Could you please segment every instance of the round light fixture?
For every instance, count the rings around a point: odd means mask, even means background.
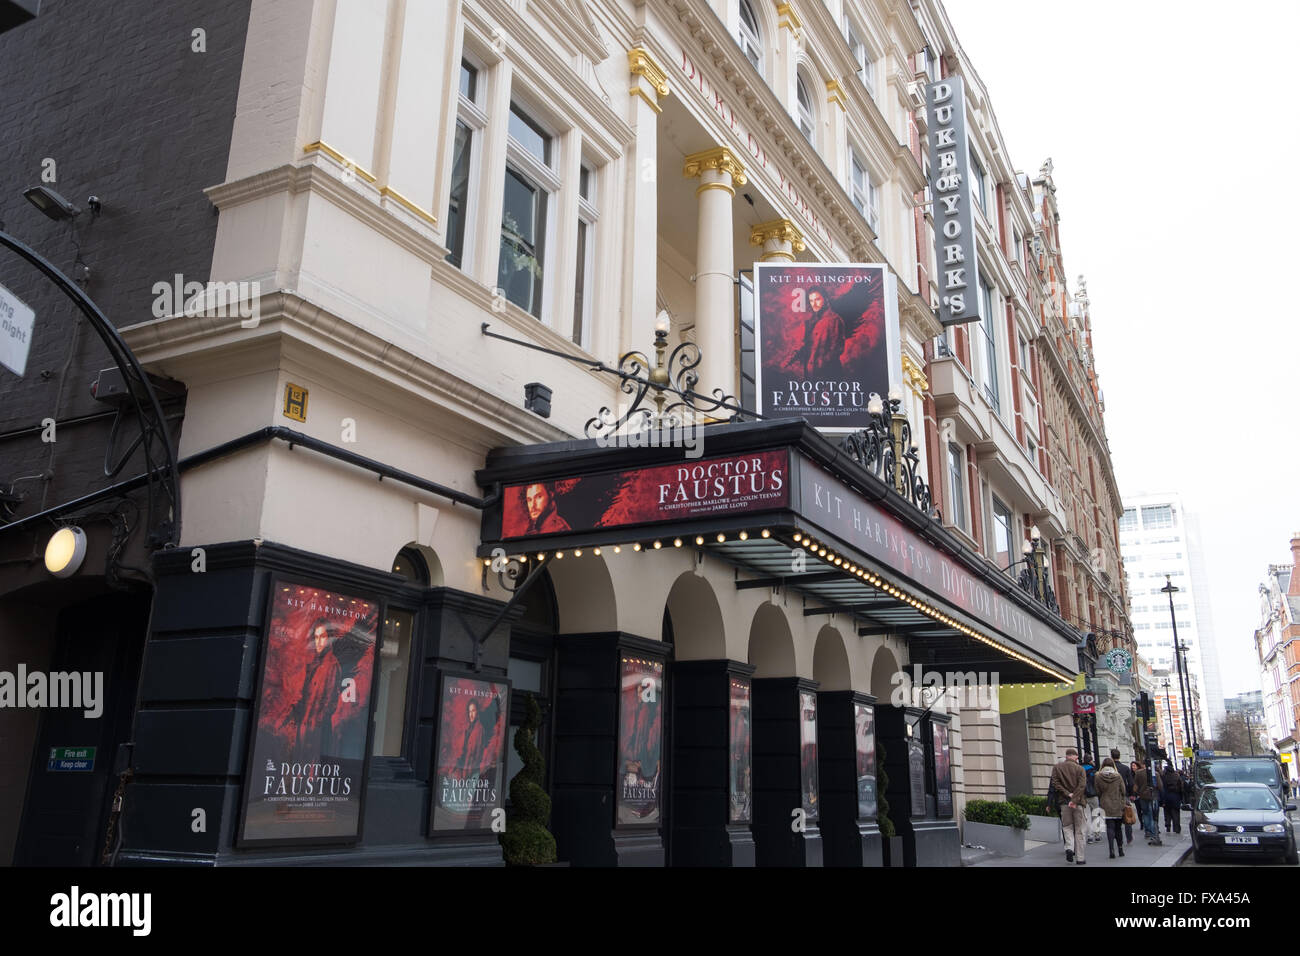
[[[75,526],[66,526],[58,530],[51,538],[45,550],[44,559],[47,570],[57,578],[69,578],[78,571],[84,559],[86,550],[86,536],[83,530]]]

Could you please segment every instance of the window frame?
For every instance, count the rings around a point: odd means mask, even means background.
[[[849,194],[852,204],[862,215],[875,234],[879,235],[879,187],[875,184],[870,165],[865,161],[862,153],[850,142],[849,147]],[[855,170],[861,170],[866,189],[860,189]]]
[[[947,466],[949,481],[949,502],[951,509],[950,520],[953,525],[965,531],[967,527],[966,515],[965,470],[965,460],[963,450],[956,442],[948,441],[947,446]]]
[[[541,270],[541,276],[533,276],[535,308],[527,308],[506,296],[508,300],[546,325],[552,325],[551,318],[555,283],[553,272],[548,282],[547,271],[557,238],[557,207],[562,185],[558,170],[561,166],[560,136],[547,124],[537,119],[539,111],[532,108],[528,98],[511,95],[510,112],[545,138],[543,150],[546,160],[540,158],[510,133],[509,117],[506,123],[507,150],[505,172],[507,178],[512,174],[534,190],[535,201],[541,203],[534,212],[534,241],[532,245],[532,257]],[[506,239],[505,206],[503,197],[498,246],[497,283],[501,289],[501,249]],[[542,221],[540,230],[536,227],[538,218]]]
[[[875,69],[876,63],[869,45],[861,37],[861,33],[857,28],[851,15],[846,11],[844,19],[845,40],[859,68],[857,72],[872,99],[876,97]]]
[[[448,248],[446,260],[467,274],[474,268],[473,253],[477,236],[477,222],[480,217],[469,214],[475,199],[479,196],[482,168],[482,139],[488,125],[488,116],[482,105],[485,68],[469,54],[461,57],[461,69],[468,67],[473,72],[472,95],[468,97],[460,88],[458,72],[456,128],[464,127],[468,141],[466,146],[467,156],[465,161],[467,168],[464,192],[463,209],[460,214],[458,250],[452,242],[453,217],[452,205],[456,200],[455,192],[456,154],[454,144],[452,149],[451,187],[449,193],[447,216],[447,231],[443,236]]]
[[[749,0],[737,0],[737,23],[736,40],[746,58],[760,74],[764,75],[764,48],[762,27],[757,14]],[[747,10],[749,19],[744,16]]]
[[[577,190],[577,224],[574,238],[581,237],[582,253],[575,258],[575,300],[569,339],[581,348],[588,349],[590,345],[592,308],[595,294],[595,268],[599,211],[597,203],[599,195],[600,174],[595,165],[584,160],[580,166],[579,184]],[[582,195],[582,183],[584,175],[588,184],[587,196]],[[581,315],[577,308],[581,296]]]
[[[817,133],[818,117],[815,100],[809,91],[805,79],[805,69],[796,69],[795,80],[795,120],[800,132],[810,145],[816,148],[817,144]],[[805,130],[805,121],[808,125]]]
[[[977,291],[982,331],[985,342],[985,353],[982,365],[984,380],[981,384],[986,398],[997,415],[1001,418],[1000,387],[998,373],[997,339],[995,327],[992,288],[980,277]]]

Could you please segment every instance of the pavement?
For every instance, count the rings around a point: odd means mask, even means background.
[[[1175,867],[1184,856],[1190,853],[1191,843],[1187,821],[1191,813],[1184,811],[1182,834],[1165,833],[1161,822],[1160,835],[1163,846],[1150,846],[1139,824],[1134,826],[1133,842],[1124,846],[1125,856],[1110,859],[1105,838],[1099,843],[1087,844],[1084,854],[1088,867]],[[1048,843],[1026,841],[1026,854],[1022,857],[1000,857],[985,848],[962,846],[962,866],[1003,867],[1069,867],[1076,870],[1079,864],[1066,862],[1063,841]]]

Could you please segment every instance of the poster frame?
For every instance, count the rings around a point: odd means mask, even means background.
[[[492,812],[498,809],[505,809],[505,798],[509,785],[508,774],[508,758],[506,747],[510,746],[510,708],[513,701],[513,684],[506,675],[498,677],[456,669],[440,669],[437,682],[438,692],[437,704],[434,720],[435,731],[429,783],[430,789],[429,811],[427,819],[427,836],[434,837],[454,835],[493,833],[491,821]],[[506,695],[503,710],[504,726],[500,767],[501,780],[498,786],[498,803],[487,813],[488,821],[484,826],[468,828],[436,828],[434,824],[437,806],[435,793],[439,771],[438,762],[442,749],[443,718],[448,681],[452,679],[468,679],[488,683],[505,685]]]
[[[383,623],[387,610],[387,598],[364,587],[354,590],[347,583],[340,587],[324,584],[318,579],[282,572],[274,572],[269,575],[269,588],[263,603],[260,645],[256,670],[257,680],[253,693],[252,719],[247,730],[243,776],[243,792],[240,796],[238,825],[235,846],[239,849],[288,846],[352,846],[360,843],[364,832],[365,812],[372,753],[375,694],[380,661],[379,648],[383,638]],[[367,716],[364,748],[357,800],[357,825],[354,833],[331,836],[260,837],[248,835],[249,812],[253,795],[253,763],[262,708],[270,639],[269,631],[275,599],[279,588],[285,585],[344,593],[349,597],[372,603],[376,608],[376,629],[370,686],[366,710]]]

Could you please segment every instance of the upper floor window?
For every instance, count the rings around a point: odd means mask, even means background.
[[[596,202],[596,172],[584,164],[580,167],[575,285],[575,295],[571,339],[576,345],[585,346],[590,324],[596,241],[596,225],[598,217]]]
[[[851,19],[846,16],[845,21],[845,34],[847,43],[854,58],[858,65],[858,74],[870,94],[874,97],[875,93],[875,66],[868,48],[861,38]]]
[[[972,148],[969,153],[970,165],[971,187],[975,198],[980,208],[987,216],[986,191],[986,182],[987,176],[984,168],[974,150]]]
[[[1137,525],[1136,510],[1132,507],[1124,511],[1119,522],[1119,531],[1137,530]],[[1138,577],[1142,576],[1142,572],[1138,572]]]
[[[808,142],[815,145],[815,115],[812,99],[809,93],[802,74],[796,74],[796,80],[797,120],[800,131]]]
[[[1161,506],[1145,506],[1141,508],[1142,525],[1144,529],[1167,528],[1174,526],[1174,521],[1172,507],[1168,505]]]
[[[952,523],[964,530],[966,526],[965,507],[963,455],[959,445],[950,442],[947,447],[948,467],[948,474],[950,490],[950,512]]]
[[[850,172],[850,198],[854,205],[868,222],[873,231],[878,234],[879,215],[878,202],[879,191],[858,151],[850,146],[849,166]]]
[[[999,568],[1006,569],[1012,560],[1011,551],[1011,542],[1013,538],[1013,519],[1011,510],[994,495],[992,499],[992,529],[991,554]]]
[[[510,116],[498,270],[498,284],[508,300],[541,319],[548,237],[552,224],[551,206],[552,194],[558,190],[559,182],[552,168],[553,139],[518,103],[512,103]]]
[[[997,339],[995,328],[991,288],[980,278],[978,306],[985,345],[985,356],[982,364],[984,393],[996,413],[1000,415],[1000,394],[998,376]]]
[[[757,19],[749,0],[739,0],[739,13],[738,42],[743,52],[757,70],[762,73],[762,41]]]
[[[486,124],[486,116],[479,106],[480,73],[478,69],[467,60],[463,60],[460,68],[457,116],[453,149],[450,196],[448,207],[446,241],[448,249],[447,261],[460,268],[466,268],[466,250],[473,245],[474,217],[469,208],[471,196],[476,195],[481,134]]]

